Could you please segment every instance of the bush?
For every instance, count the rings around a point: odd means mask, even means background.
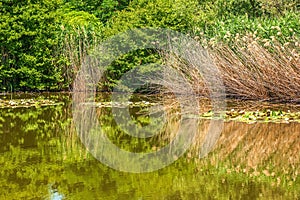
[[[40,90],[49,89],[61,89],[62,85],[60,73],[60,69],[57,62],[57,58],[53,56],[53,52],[57,44],[56,29],[55,23],[57,18],[55,13],[60,4],[54,1],[46,2],[42,1],[34,3],[30,1],[8,1],[0,0],[0,42],[2,58],[0,64],[1,68],[0,75],[1,79],[0,86],[0,90],[32,90],[36,89]]]
[[[173,1],[153,0],[149,1],[139,0],[133,0],[126,9],[117,12],[116,16],[109,20],[103,30],[104,40],[112,36],[130,29],[147,27],[166,28],[182,32],[190,32],[197,19],[198,2],[194,1],[179,0]],[[140,51],[130,52],[110,65],[106,71],[105,77],[101,86],[102,89],[109,90],[116,84],[118,79],[125,73],[138,65],[154,62],[160,62],[159,54],[154,50],[138,50]]]

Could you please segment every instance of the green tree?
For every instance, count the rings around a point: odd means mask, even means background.
[[[199,7],[197,1],[178,0],[176,1],[152,0],[148,1],[142,0],[132,0],[126,9],[119,11],[111,18],[107,22],[103,29],[103,35],[104,39],[125,31],[136,28],[150,27],[159,28],[166,28],[186,33],[191,32],[197,22],[198,16],[197,16]],[[136,66],[149,63],[154,63],[161,62],[158,53],[154,50],[142,49],[127,54],[116,60],[107,68],[105,76],[102,81],[103,82],[101,89],[109,90],[115,85],[122,75]]]
[[[54,57],[53,53],[58,41],[56,35],[56,23],[59,18],[56,11],[61,5],[62,2],[58,0],[41,0],[33,1],[27,0],[23,1],[9,0],[0,0],[0,38],[1,54],[2,56],[0,66],[0,90],[7,90],[12,87],[15,90],[32,90],[36,89],[40,90],[51,89],[63,89],[63,84],[61,77],[60,69],[58,66],[59,57]]]
[[[130,0],[64,0],[72,10],[80,11],[84,11],[94,15],[103,23],[104,23],[112,17],[115,13],[115,11],[119,11],[124,9],[127,7],[130,2]]]
[[[111,18],[107,23],[105,30],[106,36],[110,36],[122,31],[134,28],[147,27],[152,27],[169,28],[174,30],[183,32],[187,32],[192,29],[197,21],[198,9],[199,9],[197,1],[178,0],[176,1],[152,0],[148,1],[142,0],[133,0],[129,5],[127,9],[117,12],[116,16]]]

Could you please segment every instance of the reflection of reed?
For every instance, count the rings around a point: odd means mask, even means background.
[[[220,139],[220,143],[227,144],[233,144],[228,146],[231,148],[226,151],[225,150],[223,155],[233,153],[237,149],[237,145],[234,146],[234,140],[240,140],[240,144],[242,147],[238,149],[238,152],[235,157],[236,161],[240,160],[247,163],[247,165],[254,167],[268,160],[272,162],[277,166],[284,166],[289,165],[294,167],[299,164],[300,158],[299,149],[300,151],[300,124],[295,124],[257,123],[252,125],[237,123],[228,123],[224,130],[224,134]],[[228,134],[228,137],[225,136]]]
[[[225,123],[222,133],[213,152],[203,161],[216,162],[221,162],[225,165],[236,166],[241,166],[245,170],[257,170],[261,168],[274,172],[292,173],[296,176],[300,164],[300,123],[281,124],[277,123],[259,123],[249,124],[231,121]],[[102,128],[108,131],[108,136],[112,141],[119,137],[120,141],[113,141],[117,143],[121,142],[120,147],[129,151],[133,150],[140,151],[141,148],[146,151],[158,151],[163,146],[174,139],[180,128],[180,121],[187,112],[183,112],[178,101],[173,100],[179,97],[179,101],[183,102],[182,105],[187,106],[189,101],[184,99],[185,96],[166,96],[158,101],[161,105],[149,110],[153,113],[164,112],[165,124],[157,135],[147,140],[139,140],[141,145],[133,148],[131,140],[137,139],[129,137],[125,137],[126,133],[120,132],[112,116],[111,108],[80,108],[81,104],[77,105],[81,112],[74,114],[80,124],[85,124],[85,127],[77,127],[79,133],[82,140],[89,144],[96,141],[90,141],[89,135],[82,134],[94,123],[101,124]],[[191,153],[198,152],[202,148],[205,139],[210,136],[207,132],[210,124],[210,120],[199,120],[199,132],[194,140],[194,144],[191,148]],[[199,103],[199,112],[206,112],[211,106],[209,100],[204,100]],[[83,92],[73,98],[78,98],[76,102],[87,102],[87,94]],[[150,114],[141,108],[136,114],[140,117],[149,115]],[[93,117],[99,121],[91,121]],[[194,109],[192,107],[184,110]],[[146,147],[143,149],[142,144]],[[238,107],[234,104],[234,108]],[[99,144],[95,144],[95,148]]]
[[[235,122],[226,122],[222,133],[219,139],[215,149],[212,154],[216,155],[220,162],[228,163],[233,166],[244,166],[246,170],[250,169],[265,168],[271,168],[275,171],[280,171],[284,173],[291,173],[291,169],[294,174],[300,169],[300,131],[300,123],[294,123],[287,124],[279,123],[262,123],[248,124],[239,122]],[[209,121],[206,121],[201,128],[200,132],[206,130],[208,125]],[[193,149],[199,149],[200,143],[198,139]]]

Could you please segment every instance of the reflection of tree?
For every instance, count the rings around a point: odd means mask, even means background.
[[[172,111],[172,107],[159,106],[156,108],[162,110],[156,110],[146,105],[140,104],[142,105],[130,107],[118,108],[116,110],[120,113],[126,112],[128,109],[130,117],[129,120],[126,115],[121,114],[117,116],[122,123],[116,123],[111,107],[107,107],[97,108],[97,114],[98,118],[101,128],[109,139],[114,142],[118,146],[132,152],[147,152],[158,149],[163,146],[169,143],[170,140],[174,137],[173,133],[177,133],[179,124],[180,117],[176,115],[174,109]],[[143,138],[133,137],[133,131],[135,135],[140,135],[144,136],[153,134],[153,137]]]
[[[43,199],[50,197],[49,186],[55,192],[69,199],[137,199],[147,197],[151,199],[209,199],[213,193],[215,199],[242,199],[249,194],[251,199],[257,199],[259,194],[268,199],[276,198],[293,199],[293,194],[286,193],[268,185],[250,181],[241,174],[227,174],[223,168],[217,168],[222,164],[210,166],[201,165],[199,172],[195,163],[189,162],[184,158],[180,159],[170,166],[155,172],[143,174],[129,174],[110,169],[91,157],[81,143],[72,127],[70,105],[67,101],[65,105],[34,108],[12,109],[0,109],[0,195],[0,199]],[[270,163],[291,157],[295,163],[299,160],[299,133],[299,124],[259,124],[249,125],[231,122],[226,124],[218,146],[222,150],[219,155],[224,157],[223,163],[229,162],[238,163],[247,153],[251,161],[256,152],[260,158],[269,162],[267,157],[260,156],[266,154],[273,156]],[[108,131],[108,135],[115,143],[128,148],[131,144],[124,133],[117,127],[113,119],[109,108],[102,108],[97,110],[99,117],[99,121]],[[144,144],[153,144],[160,137],[167,141],[167,135],[161,135],[149,141],[138,140],[140,149],[147,150]],[[212,156],[201,160],[204,162],[214,162]],[[173,119],[173,126],[176,126],[177,119]],[[207,124],[202,124],[201,129],[205,129]],[[233,156],[227,158],[228,153]],[[139,117],[143,117],[142,113]]]
[[[48,193],[47,188],[48,184],[58,180],[62,181],[64,178],[62,174],[65,164],[73,162],[77,160],[83,160],[83,156],[86,155],[85,151],[81,146],[74,134],[70,134],[71,118],[69,98],[65,95],[64,99],[59,99],[65,103],[53,106],[22,108],[8,108],[0,109],[0,165],[2,170],[0,174],[0,178],[2,187],[0,187],[1,193],[0,199],[13,199],[43,197]]]
[[[63,108],[62,104],[57,106],[52,106],[36,108],[35,107],[29,108],[14,108],[0,109],[1,121],[1,130],[2,140],[0,141],[1,145],[0,148],[2,151],[9,150],[8,145],[20,145],[21,148],[32,147],[43,141],[48,141],[52,137],[56,135],[59,129],[63,129],[71,122],[64,118],[63,113]]]

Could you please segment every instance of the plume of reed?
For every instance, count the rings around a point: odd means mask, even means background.
[[[97,44],[98,38],[98,37],[95,32],[89,30],[83,26],[70,26],[68,27],[62,27],[62,52],[61,52],[68,61],[64,69],[63,75],[66,81],[72,85],[73,81],[74,81],[77,74],[81,68],[81,66],[88,53],[88,52],[94,44]]]
[[[281,45],[280,43],[275,41],[263,43],[250,35],[247,35],[242,38],[235,41],[231,46],[219,43],[209,48],[209,53],[220,73],[225,87],[227,96],[231,98],[240,99],[246,99],[266,101],[300,102],[300,56],[298,43]],[[178,71],[181,75],[185,77],[196,93],[202,96],[209,97],[209,90],[203,77],[196,68],[190,65],[191,61],[187,61],[174,54],[166,52],[162,52],[162,56],[165,64],[172,67]],[[184,85],[179,83],[172,87],[177,89],[179,93],[191,93],[181,86]],[[165,76],[166,82],[173,76],[171,74]],[[214,74],[211,70],[210,74]]]
[[[237,40],[232,48],[226,45],[222,45],[212,48],[211,54],[214,59],[216,66],[220,69],[228,96],[236,98],[259,100],[284,101],[291,101],[296,102],[300,101],[300,57],[296,46],[288,45],[284,46],[275,41],[272,44],[268,43],[264,45],[260,43],[254,38],[246,35],[242,40]]]

